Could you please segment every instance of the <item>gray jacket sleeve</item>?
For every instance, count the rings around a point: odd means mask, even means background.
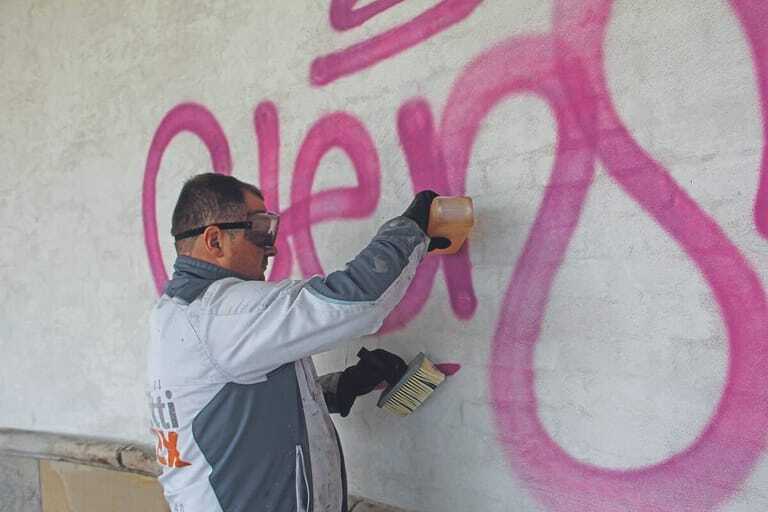
[[[381,227],[374,238],[352,261],[348,262],[344,270],[334,272],[325,277],[316,276],[308,281],[308,286],[311,291],[328,299],[352,302],[377,301],[388,288],[390,288],[408,265],[410,259],[419,245],[429,240],[414,221],[404,217],[399,217],[388,222]]]
[[[235,382],[253,382],[261,379],[270,371],[288,362],[331,349],[340,342],[376,332],[392,309],[400,302],[416,271],[416,267],[426,253],[429,239],[415,222],[405,217],[397,217],[384,224],[366,247],[341,270],[324,277],[316,276],[303,280],[272,283],[223,279],[211,285],[203,298],[203,316],[199,333],[209,350],[213,361]]]

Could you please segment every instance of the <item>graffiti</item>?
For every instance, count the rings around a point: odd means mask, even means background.
[[[142,205],[144,234],[150,267],[158,293],[161,294],[168,277],[164,268],[157,229],[156,210],[156,183],[163,155],[175,136],[183,132],[193,133],[204,143],[210,154],[213,171],[223,174],[231,174],[232,164],[228,141],[217,121],[205,108],[194,104],[182,104],[171,110],[165,117],[156,131],[151,143],[146,164],[142,189]]]
[[[490,350],[489,385],[499,440],[514,471],[543,506],[552,511],[699,511],[715,509],[733,495],[751,472],[763,450],[768,429],[768,411],[753,404],[768,402],[768,354],[762,340],[768,339],[768,304],[759,278],[739,250],[716,223],[634,139],[618,115],[605,81],[603,54],[604,40],[612,9],[612,0],[554,1],[552,32],[546,34],[506,39],[473,59],[458,76],[437,124],[427,98],[411,99],[399,107],[396,128],[414,190],[431,188],[443,194],[464,195],[471,152],[482,121],[498,103],[515,94],[533,93],[549,104],[557,126],[555,159],[545,192],[505,292]],[[703,276],[724,320],[730,348],[725,389],[706,427],[686,449],[654,465],[628,470],[610,470],[578,461],[562,449],[547,433],[538,418],[532,359],[553,284],[578,222],[599,159],[610,177],[674,240]],[[253,121],[259,155],[259,178],[268,208],[282,212],[284,230],[269,280],[287,278],[295,260],[304,275],[322,272],[311,231],[313,225],[331,220],[362,218],[374,213],[380,196],[380,169],[376,146],[362,122],[347,112],[328,114],[311,125],[300,147],[291,178],[290,205],[281,211],[278,196],[280,137],[278,107],[267,101],[256,106]],[[200,105],[182,104],[171,110],[159,125],[149,150],[143,193],[145,235],[151,270],[159,293],[167,280],[157,240],[155,212],[155,182],[164,152],[175,135],[185,130],[196,135],[209,150],[213,171],[228,174],[233,169],[227,140],[215,117]],[[312,64],[310,83],[321,86],[385,60],[466,18],[480,2],[444,0],[407,23],[347,49],[316,59]],[[385,321],[382,333],[402,328],[420,313],[431,293],[438,270],[442,265],[453,312],[460,319],[472,318],[477,306],[472,279],[471,252],[468,243],[457,255],[426,258],[402,302]],[[753,53],[765,128],[768,133],[768,4],[759,0],[731,0],[730,5],[742,26]],[[311,193],[319,160],[333,147],[344,151],[352,163],[358,185]],[[331,25],[337,30],[349,30],[397,4],[401,0],[379,0],[354,9],[355,0],[331,1]],[[768,145],[764,147],[753,220],[759,232],[768,239]]]
[[[380,172],[378,156],[374,143],[362,123],[351,115],[339,112],[324,116],[311,127],[300,148],[293,171],[289,207],[281,209],[279,203],[279,118],[276,106],[270,102],[263,102],[254,111],[254,129],[259,150],[259,178],[266,205],[271,211],[281,212],[281,232],[269,280],[276,281],[289,277],[295,257],[304,276],[325,273],[319,260],[311,230],[314,224],[336,219],[366,218],[374,212],[380,196]],[[182,104],[169,111],[158,128],[151,144],[145,170],[142,199],[145,241],[156,290],[160,295],[168,279],[164,266],[158,237],[155,204],[157,177],[164,153],[175,136],[186,131],[198,136],[210,152],[213,171],[230,175],[232,166],[228,142],[217,120],[205,107],[195,104]],[[420,267],[404,299],[387,318],[379,333],[385,333],[403,327],[419,313],[428,299],[441,261],[446,265],[446,282],[455,314],[460,318],[471,318],[477,303],[472,286],[467,246],[451,258],[438,256],[427,259]],[[418,146],[433,134],[431,126],[405,108],[402,126],[414,136],[407,138],[407,154],[412,166],[411,175],[415,191],[427,188],[447,190],[443,167],[434,155],[422,151]],[[316,170],[323,156],[333,148],[340,148],[351,158],[358,182],[356,187],[337,187],[317,193],[311,192]]]
[[[378,14],[403,1],[404,0],[378,0],[357,8],[353,7],[359,0],[332,0],[330,7],[330,19],[331,25],[335,30],[342,31],[350,29],[361,25],[371,18]]]
[[[765,25],[768,14],[765,3],[752,0],[732,0],[731,4],[743,27],[751,47],[760,95],[763,118],[764,134],[768,141],[768,30]],[[759,231],[764,238],[768,238],[768,144],[764,144],[763,149],[760,179],[754,210],[754,221]]]
[[[442,0],[436,5],[409,21],[372,38],[349,47],[315,59],[310,67],[310,83],[317,86],[325,85],[341,77],[355,73],[417,45],[469,16],[483,0]],[[370,18],[403,0],[378,0],[358,9],[352,9],[357,0],[335,0],[331,2],[330,17],[332,26],[338,30],[345,30],[360,25]]]
[[[535,90],[547,86],[547,98],[554,108],[559,128],[558,155],[547,191],[507,290],[493,344],[490,368],[490,387],[501,440],[517,473],[550,511],[573,510],[576,503],[583,510],[693,511],[712,510],[734,493],[753,468],[764,446],[768,423],[768,411],[753,406],[768,399],[768,364],[764,342],[768,333],[768,313],[764,291],[754,270],[713,220],[676,184],[669,172],[637,145],[615,110],[605,80],[602,55],[603,41],[611,10],[612,1],[556,2],[553,34],[538,41],[512,39],[476,59],[456,82],[445,118],[470,119],[448,147],[467,147],[477,118],[487,111],[487,96],[511,84],[504,70],[529,69],[528,81]],[[730,348],[726,387],[712,418],[696,440],[685,450],[656,465],[628,471],[612,471],[579,462],[562,450],[545,432],[537,416],[532,368],[533,348],[538,339],[549,291],[578,217],[594,155],[601,159],[610,176],[674,239],[702,274],[720,308],[727,331]],[[768,40],[768,6],[758,2],[733,2],[740,19],[751,18],[750,42],[760,51]],[[453,158],[445,158],[452,170],[466,165],[466,153],[462,150]],[[534,71],[548,64],[550,73],[537,77]],[[456,115],[449,114],[453,104],[459,104]],[[557,104],[564,95],[566,107]],[[514,55],[515,65],[505,65]]]

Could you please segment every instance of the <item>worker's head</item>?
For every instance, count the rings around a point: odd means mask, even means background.
[[[277,217],[266,211],[262,193],[258,188],[230,176],[210,173],[193,176],[184,184],[173,212],[171,233],[174,237],[177,254],[196,258],[258,280],[263,280],[268,258],[277,254],[274,247],[277,228]]]

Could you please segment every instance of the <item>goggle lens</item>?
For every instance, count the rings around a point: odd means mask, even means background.
[[[245,230],[245,237],[252,243],[260,247],[274,247],[277,236],[279,224],[279,215],[269,212],[250,215],[248,220],[251,224],[251,228]]]

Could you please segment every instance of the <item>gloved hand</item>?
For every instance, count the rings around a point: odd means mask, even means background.
[[[381,349],[369,351],[363,348],[358,354],[361,359],[357,364],[346,369],[339,374],[324,376],[320,379],[326,401],[330,412],[338,412],[343,417],[347,416],[356,398],[374,390],[378,384],[384,381],[391,385],[397,383],[407,370],[407,365],[404,360],[394,354]]]
[[[413,201],[402,215],[413,220],[417,223],[424,233],[428,233],[428,224],[431,204],[435,197],[439,197],[437,193],[431,190],[426,190],[417,193]],[[444,249],[449,247],[451,243],[449,239],[442,237],[431,237],[428,252],[437,249]]]
[[[399,382],[407,370],[408,366],[403,359],[396,355],[382,349],[377,349],[370,351],[363,347],[356,353],[360,359],[359,366],[369,373],[382,375],[377,384],[383,381],[392,386]]]

